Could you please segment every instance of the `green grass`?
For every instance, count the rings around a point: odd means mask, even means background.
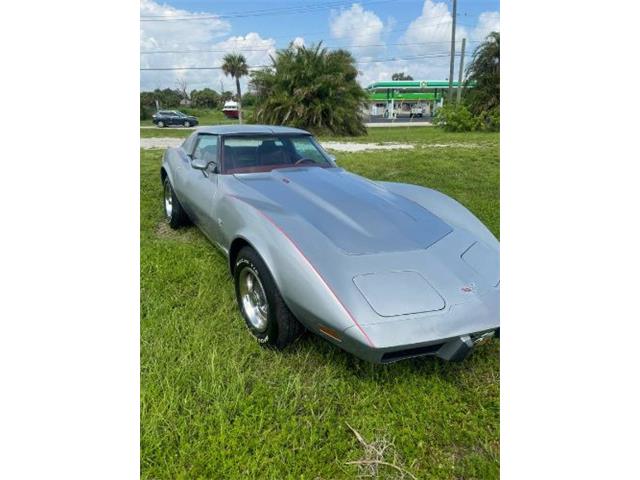
[[[383,458],[422,479],[499,478],[499,341],[481,346],[466,362],[454,364],[432,359],[418,359],[385,366],[371,365],[341,351],[316,336],[307,335],[284,353],[262,349],[250,337],[236,308],[232,284],[224,257],[193,227],[172,232],[163,222],[159,173],[162,151],[141,151],[141,477],[151,479],[208,478],[329,479],[357,477],[359,467],[345,463],[369,457],[347,424],[356,429],[369,444],[390,444]],[[375,179],[406,181],[442,190],[463,202],[499,234],[499,160],[498,135],[454,135],[457,143],[485,145],[472,148],[421,148],[411,151],[339,154],[342,167]],[[378,478],[399,478],[396,469],[381,466]],[[432,128],[430,143],[444,143],[444,136]]]
[[[474,132],[468,133],[446,132],[439,127],[369,127],[367,135],[358,137],[327,137],[323,136],[317,137],[321,140],[369,143],[406,143],[427,144],[465,144],[469,146],[483,145],[484,146],[496,146],[499,142],[499,133]]]
[[[226,118],[220,109],[205,109],[180,107],[173,109],[167,109],[170,110],[178,110],[188,115],[192,115],[197,117],[200,125],[229,124],[237,123],[237,120]],[[141,126],[153,126],[152,120],[141,120]],[[243,114],[246,116],[251,115],[252,109],[243,109]]]
[[[459,143],[469,146],[499,146],[499,133],[474,132],[470,133],[446,132],[436,127],[369,127],[367,135],[358,137],[334,137],[322,136],[318,137],[321,141],[326,140],[365,143],[384,143],[388,142],[395,143],[436,144],[455,144]],[[166,137],[185,138],[191,134],[193,130],[177,128],[145,128],[140,130],[140,138]]]
[[[169,137],[176,138],[185,138],[192,134],[193,130],[179,127],[173,128],[159,128],[154,126],[151,128],[140,128],[140,137],[143,138]]]

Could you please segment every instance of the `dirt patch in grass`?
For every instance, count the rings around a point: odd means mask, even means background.
[[[390,150],[413,149],[415,145],[411,144],[385,143],[368,143],[346,142],[342,142],[322,141],[321,143],[324,148],[336,151],[345,152],[355,152],[379,150]]]
[[[155,137],[151,138],[140,138],[140,147],[143,149],[157,149],[155,148],[163,149],[176,147],[180,145],[184,140],[183,138],[159,137]]]
[[[388,143],[368,143],[321,141],[323,147],[331,150],[343,152],[355,152],[379,150],[391,150],[412,149],[416,146],[412,144]],[[181,138],[158,137],[152,138],[140,138],[140,144],[142,149],[154,149],[159,148],[161,149],[175,147],[179,146],[184,140]]]
[[[194,241],[197,237],[199,233],[195,227],[184,227],[177,230],[172,229],[165,221],[161,221],[157,226],[155,230],[156,236],[161,239],[171,240],[189,243]]]

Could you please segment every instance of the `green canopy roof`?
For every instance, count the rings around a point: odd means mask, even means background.
[[[367,90],[392,89],[425,89],[444,88],[448,88],[449,84],[448,80],[414,80],[412,81],[387,81],[375,82],[367,86]],[[459,82],[455,81],[451,83],[453,87],[459,87]],[[473,82],[472,84],[468,86],[473,86]]]

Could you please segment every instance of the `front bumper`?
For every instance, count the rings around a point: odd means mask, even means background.
[[[494,288],[489,291],[477,296],[469,302],[448,307],[446,311],[426,316],[416,316],[391,322],[384,322],[361,326],[372,340],[373,346],[362,341],[362,336],[357,334],[355,327],[350,327],[344,331],[347,337],[340,347],[365,360],[375,363],[390,363],[409,358],[424,356],[435,356],[448,361],[460,361],[468,357],[475,347],[495,336],[499,338],[500,323],[499,318],[499,288]]]

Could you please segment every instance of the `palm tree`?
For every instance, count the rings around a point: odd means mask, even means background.
[[[500,32],[493,32],[488,35],[483,43],[478,46],[473,55],[473,59],[467,69],[467,82],[475,82],[474,87],[468,91],[468,100],[470,108],[474,114],[478,114],[484,111],[488,111],[499,106],[500,98]]]
[[[276,57],[272,59],[272,66],[253,73],[251,77],[251,84],[256,92],[256,102],[255,119],[266,124],[286,125],[308,129],[317,133],[326,132],[345,135],[362,135],[366,132],[361,115],[367,101],[367,96],[356,80],[358,74],[354,59],[350,53],[344,50],[329,51],[320,44],[315,46],[289,47],[276,53]]]
[[[223,56],[223,61],[222,70],[226,76],[231,75],[236,81],[237,96],[239,115],[239,123],[242,123],[241,97],[240,78],[243,76],[248,75],[248,66],[245,57],[241,54],[235,54],[231,53]]]

